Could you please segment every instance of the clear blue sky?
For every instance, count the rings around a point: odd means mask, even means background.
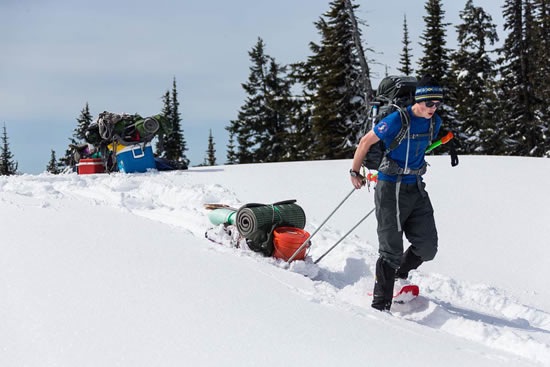
[[[224,163],[228,136],[224,128],[236,115],[245,98],[241,85],[248,78],[250,62],[248,52],[260,36],[265,40],[267,53],[283,65],[304,60],[310,55],[308,42],[320,40],[313,23],[329,8],[329,0],[236,0],[232,1],[146,0],[129,1],[105,0],[0,0],[0,124],[6,123],[11,150],[19,164],[20,172],[39,173],[44,170],[50,157],[50,149],[54,149],[58,157],[63,156],[81,110],[88,101],[94,120],[101,111],[136,113],[147,116],[159,113],[162,107],[161,97],[171,86],[173,76],[177,79],[184,134],[189,148],[187,155],[193,166],[204,160],[210,128],[216,144],[218,164]],[[424,28],[425,0],[388,0],[378,1],[354,0],[360,6],[357,16],[370,25],[363,29],[363,40],[377,52],[368,54],[382,65],[370,65],[380,76],[384,76],[384,65],[388,65],[390,74],[395,73],[401,49],[403,14],[407,16],[415,64],[422,50],[418,43]],[[459,23],[459,11],[463,9],[466,0],[444,1],[445,20],[453,24],[447,34],[447,47],[456,46],[454,26]],[[502,41],[505,36],[502,26],[502,0],[474,0],[474,5],[483,7],[492,15]],[[373,78],[374,87],[380,78]]]

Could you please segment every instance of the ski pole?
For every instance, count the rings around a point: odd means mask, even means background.
[[[439,140],[435,142],[428,147],[425,152],[426,154],[430,152],[437,147],[450,141],[454,136],[452,132],[449,132],[449,133]],[[371,182],[373,181],[377,182],[377,179],[378,173],[372,174],[368,173],[370,174],[367,177],[367,181]]]
[[[346,196],[321,224],[314,232],[313,234],[308,237],[305,241],[295,252],[288,260],[287,263],[290,263],[297,255],[311,240],[315,235],[331,217],[341,206],[353,193],[356,189],[354,187]]]
[[[322,259],[331,251],[341,242],[356,228],[369,216],[375,211],[375,208],[373,208],[354,226],[328,250],[315,261],[314,260],[314,264],[316,264]]]

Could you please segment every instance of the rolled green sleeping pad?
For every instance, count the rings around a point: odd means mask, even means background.
[[[160,126],[159,122],[154,118],[152,117],[146,117],[148,118],[138,120],[134,123],[135,127],[138,131],[141,137],[143,137],[155,134],[159,130]]]
[[[274,250],[273,239],[273,232],[276,227],[281,226],[295,227],[302,229],[305,227],[306,220],[304,211],[299,205],[295,204],[295,200],[276,203],[270,205],[258,204],[248,204],[242,207],[237,211],[236,220],[236,225],[240,235],[246,238],[246,243],[251,250],[262,253],[265,256],[271,256]]]
[[[211,223],[215,225],[224,224],[231,224],[231,225],[235,224],[236,212],[236,211],[228,209],[221,208],[219,209],[215,209],[210,211],[208,215],[208,217]]]
[[[271,205],[257,204],[248,204],[240,208],[237,213],[236,222],[237,228],[239,232],[243,237],[247,238],[254,233],[258,231],[269,232],[276,223],[279,226],[288,226],[303,229],[306,223],[305,211],[298,205],[293,203],[276,204]]]

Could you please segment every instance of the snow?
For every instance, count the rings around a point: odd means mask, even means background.
[[[372,215],[318,264],[312,263],[373,207],[373,192],[366,189],[355,192],[315,237],[307,262],[297,261],[287,268],[283,262],[245,250],[214,243],[204,238],[205,231],[211,227],[203,203],[222,203],[238,206],[251,202],[267,203],[296,198],[307,214],[306,230],[311,233],[352,189],[348,173],[350,160],[260,164],[193,168],[188,171],[101,175],[26,175],[0,178],[1,255],[0,260],[0,366],[282,366],[401,365],[412,366],[550,366],[550,293],[546,289],[550,272],[548,265],[550,230],[548,226],[550,198],[545,192],[550,182],[550,159],[463,156],[459,166],[451,168],[448,157],[427,157],[431,165],[425,179],[434,206],[440,242],[437,258],[411,273],[412,281],[420,286],[420,297],[405,305],[393,305],[391,314],[372,310],[367,293],[372,291],[374,266],[377,256],[376,221]]]
[[[457,79],[461,79],[466,77],[467,75],[468,77],[469,71],[467,70],[462,70],[458,73],[457,78]]]

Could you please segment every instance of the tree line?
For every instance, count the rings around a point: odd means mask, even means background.
[[[443,84],[445,95],[444,107],[439,111],[447,128],[457,135],[458,152],[464,154],[550,156],[550,136],[548,132],[550,85],[550,0],[506,0],[503,6],[504,28],[507,33],[502,47],[493,49],[499,37],[491,16],[483,8],[475,6],[473,0],[467,0],[460,14],[461,23],[456,25],[458,46],[455,50],[446,47],[449,25],[444,19],[445,12],[441,0],[426,0],[425,5],[424,30],[420,38],[421,54],[416,69],[411,61],[413,56],[406,15],[403,19],[402,49],[397,70],[404,75],[420,77],[429,73]],[[320,43],[311,42],[309,46],[311,53],[307,60],[284,66],[266,52],[266,44],[260,37],[249,53],[251,64],[248,80],[242,84],[247,96],[235,119],[226,128],[230,135],[227,156],[228,163],[241,163],[351,158],[357,143],[362,136],[368,110],[370,74],[361,63],[362,45],[369,44],[362,38],[358,48],[353,36],[362,36],[355,26],[353,13],[359,6],[348,0],[332,0],[328,9],[314,24],[321,36]]]
[[[442,0],[425,0],[423,20],[425,27],[418,43],[421,48],[416,67],[412,61],[415,41],[410,40],[406,14],[403,18],[402,47],[396,70],[403,75],[420,77],[429,73],[444,86],[445,99],[443,107],[439,111],[447,128],[455,133],[459,154],[509,155],[550,157],[550,135],[548,129],[550,117],[550,32],[550,0],[505,0],[503,6],[504,29],[506,33],[502,47],[494,48],[499,39],[496,26],[487,11],[468,0],[460,14],[461,23],[455,26],[457,33],[457,49],[447,49],[447,32],[451,24],[446,22]],[[287,65],[280,64],[266,52],[266,44],[260,37],[249,52],[251,64],[248,80],[241,84],[247,96],[237,115],[226,128],[229,133],[226,159],[228,164],[242,163],[351,158],[365,126],[369,108],[368,101],[372,98],[371,77],[363,52],[372,51],[357,26],[354,13],[360,7],[351,0],[334,0],[329,3],[329,9],[313,24],[322,38],[318,43],[310,42],[311,55],[306,60]],[[169,159],[189,162],[185,154],[187,148],[182,129],[175,77],[171,89],[164,93],[162,114],[173,123],[174,133],[166,137],[159,137],[155,150],[157,155]],[[93,120],[87,103],[77,119],[78,124],[69,140],[72,145],[84,141],[86,129]],[[18,170],[8,146],[5,125],[1,149],[0,174],[13,174]],[[72,152],[68,149],[64,157],[57,161],[53,150],[47,170],[55,174],[74,164],[71,160]],[[214,144],[211,130],[203,166],[216,164]]]

